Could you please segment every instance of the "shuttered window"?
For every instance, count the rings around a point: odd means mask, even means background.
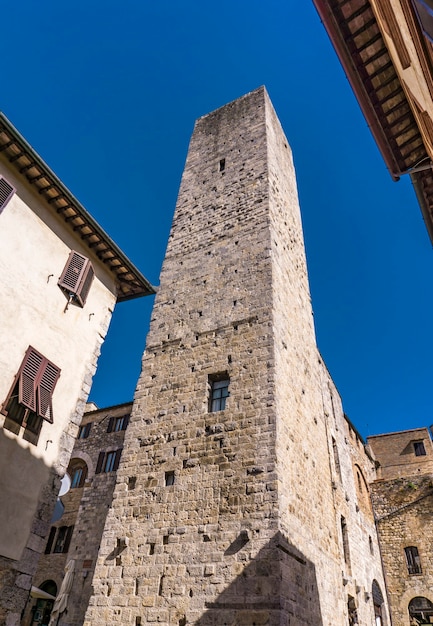
[[[75,251],[71,251],[66,265],[58,282],[59,287],[64,291],[67,297],[72,299],[72,301],[83,307],[86,301],[94,276],[94,271],[90,260],[86,257]]]
[[[4,178],[0,175],[0,214],[15,192],[15,188]]]
[[[100,452],[98,458],[97,466],[95,472],[96,473],[107,473],[117,471],[120,461],[122,450],[123,448],[107,452]]]
[[[30,346],[27,351],[9,394],[3,406],[2,411],[7,417],[3,426],[18,435],[22,425],[25,430],[23,437],[36,445],[43,420],[53,423],[52,397],[58,379],[60,375],[60,369],[36,350]]]

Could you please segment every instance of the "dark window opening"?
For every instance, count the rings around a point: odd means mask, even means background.
[[[56,540],[53,551],[53,553],[66,553],[68,552],[74,528],[74,526],[63,526],[58,529]]]
[[[4,178],[0,175],[0,214],[15,192],[15,188]]]
[[[71,251],[67,262],[57,284],[62,290],[70,301],[82,307],[84,306],[94,277],[94,269],[89,259],[78,252]]]
[[[425,456],[426,454],[425,446],[423,441],[418,441],[420,442],[414,442],[414,451],[416,456]]]
[[[86,479],[88,470],[85,462],[81,460],[74,459],[71,463],[68,469],[68,472],[71,478],[71,488],[79,488],[83,487]]]
[[[209,378],[210,390],[209,411],[212,412],[223,411],[226,407],[226,402],[229,395],[229,385],[230,381],[226,373],[223,375],[219,375]]]
[[[119,466],[122,449],[122,448],[113,451],[105,452],[100,452],[95,472],[96,474],[103,473],[107,473],[112,472],[117,470]]]
[[[343,547],[343,551],[344,561],[347,567],[349,574],[351,569],[350,557],[349,542],[347,524],[345,518],[341,515],[341,527]]]
[[[167,471],[169,472],[165,472],[165,484],[166,486],[170,486],[174,485],[175,479],[175,475],[174,471]]]
[[[83,425],[79,427],[78,438],[79,439],[84,439],[89,437],[90,432],[92,424],[91,421],[89,424]]]
[[[224,158],[220,160],[219,165],[219,171],[222,172],[225,170],[225,158]]]
[[[404,549],[407,566],[408,572],[411,575],[418,574],[422,573],[420,558],[418,550],[416,546],[411,546],[404,548]]]
[[[113,432],[118,432],[126,430],[129,423],[130,415],[125,415],[120,417],[114,418],[116,417],[110,417],[108,422],[107,431],[108,433]]]
[[[340,463],[337,444],[334,438],[332,438],[332,442],[334,461],[335,469],[336,469],[340,482],[342,482],[341,466]]]

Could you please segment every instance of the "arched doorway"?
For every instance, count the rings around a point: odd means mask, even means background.
[[[416,626],[419,624],[429,624],[432,622],[433,612],[433,603],[425,597],[419,596],[412,599],[409,603],[408,607],[410,619],[410,623]]]
[[[32,608],[32,613],[31,626],[48,626],[52,609],[53,608],[54,600],[57,594],[57,586],[55,582],[51,580],[48,580],[43,582],[37,590],[36,587],[33,593],[36,598],[36,602]]]

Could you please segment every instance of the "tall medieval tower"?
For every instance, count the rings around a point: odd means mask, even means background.
[[[342,579],[342,538],[336,499],[328,418],[331,412],[330,381],[316,348],[299,206],[291,151],[265,89],[261,88],[198,120],[191,140],[153,314],[112,507],[108,517],[94,580],[94,594],[86,616],[85,625],[115,624],[185,626],[347,624],[347,606]],[[379,558],[369,567],[380,576]]]

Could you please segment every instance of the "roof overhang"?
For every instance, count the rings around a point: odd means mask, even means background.
[[[49,167],[27,142],[4,114],[0,112],[0,150],[14,167],[46,202],[48,207],[62,218],[69,229],[82,240],[83,244],[92,251],[114,276],[117,287],[117,301],[122,301],[142,296],[154,294],[156,290],[111,239]]]
[[[392,57],[389,52],[370,0],[313,0],[315,5],[337,54],[393,180],[398,180],[401,175],[410,173],[429,235],[433,243],[433,175],[431,167],[431,156],[428,152],[419,123],[413,112],[413,104],[407,94]],[[417,45],[423,46],[422,36],[417,36]],[[394,30],[398,38],[398,24]],[[426,63],[423,67],[429,69]],[[407,4],[407,11],[411,10]]]

